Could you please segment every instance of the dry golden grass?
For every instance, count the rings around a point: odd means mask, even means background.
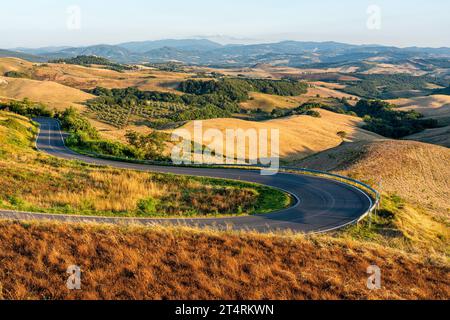
[[[283,160],[290,161],[303,158],[312,154],[338,146],[342,142],[341,138],[336,134],[340,131],[347,132],[349,141],[372,140],[382,138],[375,134],[359,128],[362,122],[361,118],[338,114],[324,110],[318,110],[322,117],[318,118],[307,116],[297,116],[260,122],[247,121],[235,119],[216,119],[203,121],[203,125],[204,131],[208,129],[220,129],[223,133],[227,129],[241,129],[245,130],[252,129],[276,129],[280,130],[280,155]],[[182,127],[193,133],[193,121]],[[209,144],[205,140],[203,144]]]
[[[174,92],[178,93],[174,89],[178,83],[190,77],[192,74],[159,71],[149,68],[142,68],[138,70],[119,72],[98,67],[88,67],[66,64],[33,64],[24,60],[12,58],[0,58],[0,75],[7,71],[19,71],[27,74],[33,79],[44,81],[50,81],[74,88],[79,89],[91,89],[99,86],[109,88],[124,88],[134,86],[144,90],[152,90]]]
[[[410,63],[397,64],[381,63],[372,63],[373,67],[368,70],[362,73],[369,74],[398,74],[396,73],[405,74],[409,74],[415,76],[422,76],[428,73],[420,69]]]
[[[242,108],[250,110],[255,110],[259,108],[260,109],[266,112],[270,112],[276,108],[293,108],[299,106],[299,101],[293,97],[284,97],[280,96],[261,93],[251,92],[250,95],[250,99],[240,104]]]
[[[359,98],[353,95],[347,94],[342,92],[335,89],[329,88],[328,87],[315,85],[314,87],[308,89],[308,92],[302,97],[314,97],[319,96],[322,98],[336,98],[340,99],[344,98],[351,99],[359,99]]]
[[[288,108],[286,109],[297,107],[303,103],[312,102],[321,102],[327,104],[329,104],[328,98],[338,98],[357,99],[357,97],[352,95],[346,94],[333,88],[321,85],[318,81],[314,83],[310,83],[313,87],[308,88],[308,92],[304,95],[289,97],[253,92],[250,93],[250,99],[240,104],[242,108],[251,110],[260,109],[266,112],[270,112],[275,108]]]
[[[93,98],[93,96],[77,89],[72,88],[50,81],[40,81],[25,79],[21,79],[5,77],[0,77],[0,96],[4,98],[19,100],[26,98],[28,98],[32,101],[44,103],[53,108],[60,110],[73,106],[81,110],[85,108],[81,103],[89,99]]]
[[[442,146],[450,148],[450,125],[444,127],[433,129],[428,129],[422,132],[404,138],[408,140],[413,140],[421,142],[433,144]]]
[[[379,230],[372,230],[367,224],[362,228],[351,228],[349,232],[350,237],[355,237],[413,252],[418,252],[424,255],[438,253],[448,258],[450,254],[450,208],[448,199],[450,198],[450,169],[448,165],[450,161],[450,150],[442,147],[410,141],[402,141],[383,140],[372,142],[349,143],[310,157],[297,163],[298,166],[321,170],[331,171],[366,181],[383,193],[382,208],[380,215],[381,219],[392,219]]]
[[[5,72],[14,71],[23,73],[28,74],[31,69],[32,69],[33,65],[31,62],[17,58],[11,58],[0,58],[0,75],[3,76]]]
[[[187,177],[156,174],[85,166],[72,162],[55,159],[37,152],[31,148],[34,128],[26,118],[6,112],[0,111],[0,193],[0,208],[45,212],[127,216],[134,215],[156,215],[163,216],[248,213],[255,207],[259,194],[253,185],[235,184],[206,179],[195,179]],[[152,199],[156,207],[151,212],[143,211],[139,203]]]
[[[297,163],[298,166],[336,172],[373,182],[376,187],[380,182],[382,191],[390,193],[395,193],[412,203],[416,203],[431,209],[440,209],[443,213],[449,209],[450,187],[450,149],[442,147],[410,141],[381,140],[370,142],[348,143],[334,149],[315,155]]]
[[[0,270],[0,296],[5,299],[237,299],[444,299],[450,298],[449,265],[438,260],[427,259],[374,245],[363,244],[352,241],[342,241],[321,237],[314,238],[267,236],[253,234],[223,233],[174,228],[125,228],[73,225],[1,222],[0,227],[0,258],[2,262]],[[66,289],[66,269],[73,264],[82,267],[81,290],[76,291]],[[382,289],[374,291],[367,290],[367,267],[375,263],[382,270]]]
[[[430,95],[432,96],[416,97],[416,98],[388,100],[388,101],[400,107],[400,109],[407,110],[414,110],[422,114],[426,117],[436,119],[442,124],[449,125],[450,123],[450,96],[446,95]]]

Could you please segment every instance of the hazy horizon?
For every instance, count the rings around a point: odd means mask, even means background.
[[[328,0],[312,3],[308,1],[274,0],[250,0],[244,1],[230,0],[225,3],[220,2],[212,4],[204,0],[195,0],[188,2],[178,0],[160,1],[129,0],[126,4],[118,1],[91,1],[83,0],[71,1],[41,0],[33,1],[17,0],[2,4],[3,16],[0,20],[1,48],[36,48],[52,46],[70,46],[74,47],[151,40],[204,38],[224,44],[246,44],[279,42],[284,40],[324,42],[331,41],[354,44],[374,44],[401,47],[450,47],[450,23],[447,16],[450,11],[450,2],[443,0],[432,0],[425,3],[418,0],[406,1],[386,1],[347,0],[339,2]]]
[[[407,46],[401,46],[389,45],[381,43],[353,43],[330,40],[317,41],[311,40],[296,40],[288,39],[268,41],[257,41],[249,43],[230,42],[226,42],[218,41],[212,38],[208,37],[189,37],[185,38],[165,38],[146,40],[133,40],[125,41],[118,43],[95,43],[84,45],[73,45],[57,44],[45,46],[35,46],[31,47],[27,46],[21,46],[6,48],[2,48],[6,50],[19,49],[30,49],[53,48],[65,48],[63,47],[74,48],[87,47],[99,45],[104,45],[117,46],[124,43],[133,42],[161,41],[169,40],[209,40],[224,46],[229,45],[248,45],[267,44],[271,44],[283,42],[287,41],[306,42],[313,42],[322,43],[333,42],[346,44],[350,45],[371,46],[389,46],[401,48],[415,47],[424,48],[449,48],[450,50],[450,45],[438,47],[439,46],[417,46],[413,45]]]

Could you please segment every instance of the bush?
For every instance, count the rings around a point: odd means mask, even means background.
[[[146,199],[142,199],[138,201],[137,206],[140,213],[146,215],[151,214],[149,215],[158,213],[157,212],[157,208],[159,201],[153,198],[150,197]]]
[[[9,72],[5,72],[4,75],[5,77],[18,78],[24,78],[29,79],[30,77],[30,76],[24,73],[23,73],[16,71],[7,71]]]
[[[34,103],[28,100],[27,98],[22,101],[13,101],[6,103],[0,103],[0,110],[8,111],[32,118],[33,117],[54,117],[54,112],[50,110],[44,105],[40,103]]]
[[[317,118],[321,118],[321,114],[317,111],[315,110],[309,110],[304,113],[304,114],[309,116]]]

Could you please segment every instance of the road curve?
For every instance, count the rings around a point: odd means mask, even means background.
[[[109,166],[119,168],[161,173],[232,179],[262,184],[281,189],[291,194],[296,200],[294,206],[281,211],[263,215],[218,218],[178,219],[118,218],[31,213],[8,211],[0,211],[0,217],[21,220],[54,220],[64,222],[89,222],[119,224],[134,223],[146,225],[163,224],[168,223],[202,227],[225,228],[231,228],[235,230],[253,230],[261,232],[267,232],[281,230],[309,233],[322,232],[337,229],[357,219],[367,212],[371,206],[372,202],[364,192],[352,186],[334,180],[312,176],[280,173],[274,176],[262,176],[259,171],[240,169],[220,169],[159,166],[129,163],[93,158],[78,154],[65,147],[63,136],[57,121],[49,118],[39,118],[40,132],[37,141],[37,148],[41,151],[53,156],[66,159],[77,160],[92,164]]]

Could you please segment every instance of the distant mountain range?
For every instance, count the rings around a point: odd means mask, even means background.
[[[335,42],[312,42],[286,41],[275,43],[248,45],[224,45],[205,39],[186,39],[184,40],[164,40],[121,43],[117,45],[97,45],[85,47],[48,47],[35,49],[23,48],[17,48],[9,50],[0,50],[0,56],[14,56],[33,61],[47,61],[52,59],[69,58],[81,55],[93,55],[103,57],[115,62],[131,64],[150,62],[156,63],[161,62],[176,61],[188,64],[230,67],[241,67],[264,63],[289,66],[302,66],[314,64],[337,64],[351,61],[356,62],[375,58],[379,61],[393,62],[411,59],[450,58],[450,48],[422,48],[416,47],[404,48],[376,45],[353,45]]]

